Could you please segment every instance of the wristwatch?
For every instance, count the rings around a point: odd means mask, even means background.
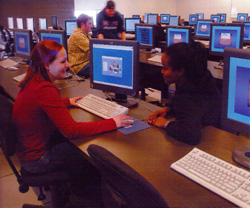
[[[171,121],[167,121],[164,125],[164,128],[166,128],[169,124]]]

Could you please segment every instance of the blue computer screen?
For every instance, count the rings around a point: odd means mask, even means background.
[[[139,43],[143,45],[149,46],[153,46],[153,29],[152,27],[142,26],[136,26],[136,38]]]
[[[47,39],[56,41],[63,45],[64,43],[63,44],[63,39],[62,34],[48,33],[41,33],[40,36],[41,36],[41,40],[43,40]]]
[[[198,21],[196,29],[196,31],[195,35],[198,36],[210,37],[210,26],[212,22],[213,21],[204,21],[200,20],[202,21]]]
[[[29,34],[25,32],[23,32],[15,31],[15,50],[17,54],[26,55],[24,56],[29,56],[31,52],[30,39]]]
[[[179,24],[179,16],[170,16],[170,18],[169,25],[178,26]]]
[[[69,36],[71,35],[73,31],[77,26],[77,25],[76,21],[65,21],[65,27],[66,35]]]
[[[219,23],[220,22],[221,16],[219,15],[211,15],[211,20],[214,20],[214,23]]]
[[[229,73],[229,80],[228,87],[229,85],[228,98],[228,110],[227,114],[228,118],[247,124],[250,124],[250,60],[236,57],[232,57],[230,58]]]
[[[237,21],[247,21],[248,15],[247,13],[238,13],[237,16]]]
[[[226,21],[226,14],[220,14],[220,21],[221,23],[225,23]]]
[[[126,88],[129,89],[133,89],[133,47],[129,46],[110,45],[100,44],[93,44],[93,82],[95,83]]]
[[[147,19],[147,24],[157,24],[158,22],[158,14],[148,14]]]
[[[135,32],[135,24],[137,24],[141,22],[141,19],[139,18],[125,18],[125,31],[128,32]]]
[[[244,25],[244,40],[249,40],[250,42],[250,22],[245,22]]]
[[[210,50],[214,52],[224,52],[224,48],[227,47],[236,48],[240,48],[241,29],[241,27],[225,26],[213,26],[211,32],[211,38],[210,42],[211,42]]]
[[[189,24],[192,25],[196,24],[198,19],[198,15],[196,14],[190,14],[189,17]]]
[[[204,19],[204,13],[197,13],[198,17],[198,19]]]
[[[160,17],[160,23],[163,24],[169,24],[169,20],[170,16],[169,14],[161,14]]]
[[[188,29],[174,28],[168,28],[167,31],[167,46],[169,46],[176,43],[182,42],[189,43],[189,31]]]

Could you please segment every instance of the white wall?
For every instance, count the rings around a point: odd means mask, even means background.
[[[126,17],[130,17],[134,14],[138,14],[142,16],[146,13],[156,13],[160,14],[163,13],[167,13],[176,14],[176,0],[115,0],[117,10]],[[105,7],[106,3],[107,0],[75,0],[75,10],[101,10]]]
[[[177,6],[177,12],[180,16],[181,14],[181,18],[186,20],[187,22],[189,18],[189,14],[200,13],[204,13],[204,18],[206,19],[210,19],[210,15],[212,14],[223,13],[227,13],[227,22],[231,22],[231,14],[230,16],[231,10],[231,0],[205,0],[207,1],[201,0],[176,0]]]
[[[115,0],[117,10],[126,17],[130,17],[134,14],[144,15],[144,13],[159,13],[157,14],[165,13],[169,13],[175,15],[180,15],[182,19],[189,20],[189,14],[198,13],[204,13],[206,19],[209,19],[211,14],[222,13],[227,13],[227,22],[230,22],[235,19],[237,13],[241,12],[250,14],[250,0]],[[75,0],[75,10],[102,10],[105,6],[107,0]]]
[[[250,1],[248,0],[232,0],[232,12],[231,10],[232,17],[236,17],[237,13],[248,13],[250,17]]]

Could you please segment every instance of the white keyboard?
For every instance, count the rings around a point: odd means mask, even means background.
[[[92,113],[105,119],[112,118],[118,115],[127,114],[128,112],[128,108],[125,107],[118,104],[99,97],[91,94],[88,94],[88,95],[84,97],[76,102],[81,108]]]
[[[171,165],[171,168],[196,182],[219,195],[240,207],[250,207],[250,172],[235,166],[203,151],[195,148],[182,158],[176,162]]]

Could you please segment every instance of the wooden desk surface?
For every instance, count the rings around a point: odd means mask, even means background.
[[[101,134],[81,139],[71,141],[87,154],[87,147],[91,144],[97,144],[107,149],[120,158],[148,180],[162,195],[165,199],[170,207],[235,207],[235,205],[220,197],[194,182],[174,171],[170,169],[170,165],[188,153],[194,147],[175,140],[167,135],[163,129],[152,126],[148,129],[131,134],[126,135],[116,130],[111,132]],[[205,127],[202,132],[202,139],[200,144],[196,147],[228,162],[238,166],[232,159],[232,151],[238,146],[250,144],[250,140],[240,137],[212,127]],[[64,81],[66,80],[55,83],[61,90],[62,96],[68,96],[72,97],[92,93],[102,97],[103,92],[89,88],[89,80],[81,83],[73,82]],[[18,91],[16,86],[17,82],[12,79],[16,75],[23,73],[23,70],[14,72],[0,68],[0,84],[15,98]],[[156,106],[143,101],[139,101],[138,108],[130,109],[128,114],[138,119],[146,118],[153,111],[160,108]],[[100,118],[82,110],[77,108],[71,108],[70,112],[73,118],[77,121],[98,121]]]

